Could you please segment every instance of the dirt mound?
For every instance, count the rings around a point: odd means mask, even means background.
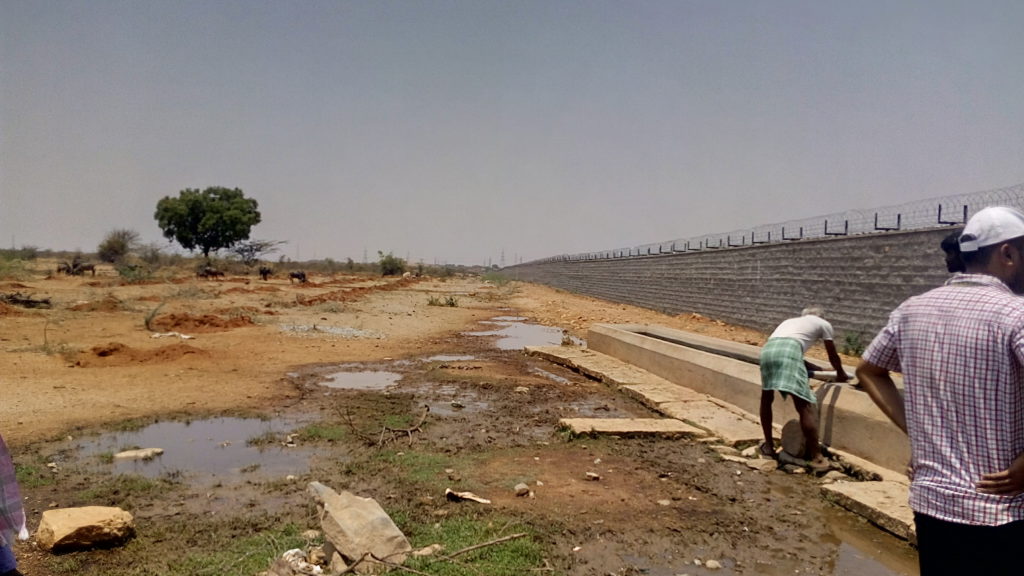
[[[5,282],[0,284],[0,289],[27,289],[32,287],[26,285],[19,282]]]
[[[252,319],[246,316],[227,318],[212,314],[194,315],[186,313],[172,313],[158,316],[151,321],[150,326],[156,331],[164,332],[171,331],[190,333],[198,333],[224,331],[236,328],[254,325]]]
[[[277,292],[281,290],[273,286],[260,286],[255,288],[235,287],[224,290],[221,294],[229,294],[236,293],[249,294],[257,292]]]
[[[81,367],[93,367],[167,362],[174,361],[189,355],[193,355],[205,357],[209,354],[203,350],[182,343],[178,343],[149,350],[141,350],[132,348],[118,342],[111,342],[106,344],[95,346],[88,351],[79,354],[75,365]]]
[[[82,302],[68,308],[73,311],[96,312],[114,312],[122,310],[122,301],[112,295],[108,295],[101,300]]]
[[[391,291],[414,284],[422,280],[421,278],[410,277],[396,280],[384,284],[366,287],[358,287],[345,290],[334,291],[314,297],[304,298],[298,298],[299,305],[310,306],[328,302],[346,302],[360,299],[375,292]]]

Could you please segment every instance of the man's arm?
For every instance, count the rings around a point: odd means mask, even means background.
[[[907,429],[904,400],[887,370],[863,360],[856,370],[856,375],[860,383],[874,402],[890,420],[907,434]]]
[[[830,362],[837,375],[836,380],[838,382],[845,382],[849,380],[849,377],[844,370],[833,340],[824,340],[824,345]]]

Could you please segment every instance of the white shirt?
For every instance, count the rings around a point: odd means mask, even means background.
[[[782,337],[795,339],[801,343],[805,354],[810,346],[819,340],[833,340],[833,329],[830,323],[822,318],[812,315],[804,315],[799,317],[786,320],[779,325],[771,335],[770,338]]]

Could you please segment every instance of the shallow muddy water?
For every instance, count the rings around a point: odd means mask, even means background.
[[[158,422],[136,431],[105,434],[97,438],[79,440],[80,454],[85,459],[91,457],[100,463],[101,457],[135,448],[162,448],[164,453],[150,460],[125,460],[115,459],[109,464],[116,473],[136,474],[151,478],[167,475],[183,474],[195,480],[214,479],[221,481],[252,472],[264,476],[300,475],[308,471],[311,451],[298,447],[289,447],[282,444],[288,433],[296,426],[296,422],[226,417],[202,420]]]
[[[563,329],[547,326],[524,323],[525,318],[513,316],[498,316],[489,321],[480,322],[481,324],[499,326],[491,330],[468,332],[462,333],[469,336],[498,336],[496,343],[497,348],[501,350],[519,350],[527,346],[542,346],[559,345],[563,342],[564,334]],[[569,336],[575,346],[584,343],[577,338]]]

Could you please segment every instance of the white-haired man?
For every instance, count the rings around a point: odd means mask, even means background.
[[[921,574],[1020,574],[1024,568],[1013,552],[1024,540],[1024,300],[1019,295],[1024,294],[1024,214],[1013,208],[989,206],[969,219],[958,242],[967,273],[954,275],[944,285],[901,303],[865,352],[857,374],[865,390],[886,415],[910,437],[911,461],[910,505],[914,513]],[[904,391],[897,390],[889,371],[903,373]]]
[[[815,409],[816,399],[809,385],[808,367],[819,369],[816,365],[805,362],[804,355],[809,348],[819,340],[823,341],[830,362],[836,373],[837,381],[844,382],[848,379],[834,344],[832,327],[820,307],[808,307],[803,310],[801,316],[788,319],[778,325],[762,349],[760,356],[760,368],[762,387],[760,406],[760,418],[765,440],[760,447],[761,454],[774,458],[773,419],[772,408],[775,392],[780,392],[784,397],[792,396],[805,441],[805,454],[801,455],[807,459],[812,470],[819,472],[829,469],[828,461],[822,456],[818,438],[818,417]]]

